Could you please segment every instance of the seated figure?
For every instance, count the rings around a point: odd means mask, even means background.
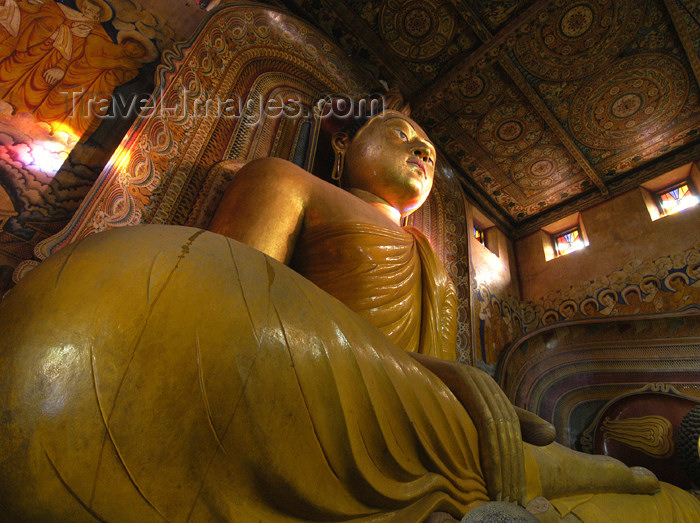
[[[399,112],[387,112],[371,119],[352,139],[340,133],[333,138],[340,189],[281,159],[260,159],[245,166],[236,176],[208,230],[152,225],[108,231],[64,248],[27,276],[0,304],[0,401],[3,425],[0,431],[0,511],[6,520],[118,521],[423,521],[439,510],[458,518],[488,499],[527,503],[544,496],[552,505],[539,519],[555,521],[565,516],[586,521],[631,520],[694,521],[700,504],[693,496],[613,459],[578,453],[556,444],[538,446],[523,442],[520,426],[535,428],[525,439],[549,443],[537,418],[513,407],[490,376],[455,361],[455,292],[427,240],[415,229],[400,227],[400,219],[424,203],[432,184],[435,150],[422,129]]]

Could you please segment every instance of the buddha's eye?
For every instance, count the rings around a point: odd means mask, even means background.
[[[402,141],[407,142],[408,140],[408,138],[406,134],[402,131],[398,129],[395,129],[395,131]]]

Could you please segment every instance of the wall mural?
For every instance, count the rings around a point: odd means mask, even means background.
[[[472,265],[471,269],[472,315],[474,352],[476,356],[475,363],[483,370],[493,375],[498,357],[503,349],[526,332],[523,326],[522,317],[522,304],[505,289],[492,284],[480,283]]]
[[[24,259],[31,258],[34,245],[40,240],[60,230],[75,211],[153,87],[153,73],[161,51],[172,46],[173,30],[139,5],[129,0],[18,0],[5,0],[0,7],[0,265],[0,294],[9,287],[8,270]]]
[[[507,293],[496,290],[490,285],[479,283],[472,276],[473,343],[479,366],[493,373],[497,359],[502,351],[523,335],[554,324],[562,324],[595,318],[618,317],[623,318],[652,315],[671,312],[700,311],[700,243],[682,252],[649,261],[632,260],[619,270],[595,280],[578,282],[565,289],[550,294],[535,302],[520,301]]]

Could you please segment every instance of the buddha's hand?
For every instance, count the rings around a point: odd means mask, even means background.
[[[492,500],[516,502],[524,506],[526,499],[526,485],[522,439],[519,418],[513,406],[495,381],[486,373],[474,367],[463,364],[411,353],[413,357],[439,377],[448,387],[464,407],[474,423],[479,435],[479,450],[481,466],[485,476],[488,493]]]

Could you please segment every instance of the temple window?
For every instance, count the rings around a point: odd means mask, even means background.
[[[555,254],[555,256],[562,256],[581,249],[585,247],[581,233],[580,228],[576,226],[552,236],[552,240]]]
[[[485,246],[486,245],[486,241],[485,234],[482,228],[474,224],[473,229],[473,234],[476,240],[481,244]]]
[[[503,235],[493,221],[483,213],[473,206],[471,210],[472,217],[471,221],[472,225],[472,235],[476,242],[498,257],[499,255],[499,246],[502,242],[501,237]]]
[[[542,239],[543,249],[546,262],[547,261],[567,255],[584,248],[589,244],[587,235],[581,219],[581,213],[574,213],[551,224],[541,229],[540,234]]]
[[[656,202],[659,212],[663,216],[667,216],[678,212],[698,204],[698,198],[695,191],[691,190],[691,186],[688,180],[681,182],[656,193]]]
[[[700,173],[697,163],[689,163],[642,184],[640,190],[651,219],[653,221],[672,215],[697,205],[699,201]]]

